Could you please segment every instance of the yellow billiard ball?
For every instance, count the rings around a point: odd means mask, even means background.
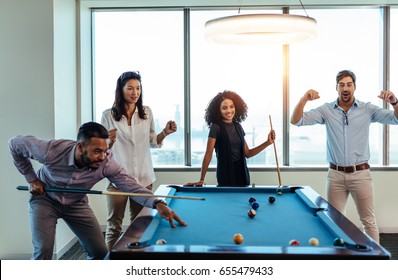
[[[310,238],[309,241],[309,245],[312,246],[319,246],[319,240],[316,238]]]
[[[156,241],[157,246],[158,245],[162,245],[167,244],[167,243],[165,239],[160,239]]]
[[[241,244],[242,243],[244,239],[242,234],[235,234],[233,237],[233,241],[237,244]]]

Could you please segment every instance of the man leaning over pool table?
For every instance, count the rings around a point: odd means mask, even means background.
[[[144,187],[138,184],[133,178],[126,174],[125,170],[116,162],[108,148],[108,131],[101,125],[94,122],[89,122],[82,125],[79,129],[77,140],[44,140],[31,136],[17,136],[9,140],[9,149],[17,168],[29,184],[29,190],[32,195],[29,201],[29,213],[34,251],[31,259],[52,259],[57,220],[61,217],[76,235],[87,254],[87,259],[103,259],[108,252],[100,226],[88,202],[87,194],[75,193],[45,192],[45,187],[62,188],[90,189],[99,181],[106,178],[125,192],[153,194]],[[182,226],[187,225],[164,201],[153,197],[133,197],[133,199],[144,206],[151,207],[158,210],[159,215],[169,221],[171,227],[175,228],[174,219]],[[37,174],[32,166],[31,158],[42,164]]]

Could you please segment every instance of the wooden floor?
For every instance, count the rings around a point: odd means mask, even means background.
[[[380,243],[384,248],[390,252],[393,260],[398,260],[398,233],[390,234],[383,233],[381,234],[380,235]],[[61,260],[85,260],[86,258],[86,254],[83,250],[79,243],[78,242],[59,259]]]

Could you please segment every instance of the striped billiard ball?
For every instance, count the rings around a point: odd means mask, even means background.
[[[247,214],[249,214],[247,215],[251,218],[254,218],[256,215],[256,211],[254,209],[250,209]]]
[[[301,244],[296,240],[294,239],[290,241],[289,244],[291,246],[298,246]]]

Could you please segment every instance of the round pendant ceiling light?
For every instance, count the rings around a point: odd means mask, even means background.
[[[305,16],[286,14],[245,14],[218,18],[207,21],[205,25],[205,37],[209,42],[229,44],[240,45],[256,45],[279,44],[289,44],[314,38],[317,32],[317,23],[315,19]]]

